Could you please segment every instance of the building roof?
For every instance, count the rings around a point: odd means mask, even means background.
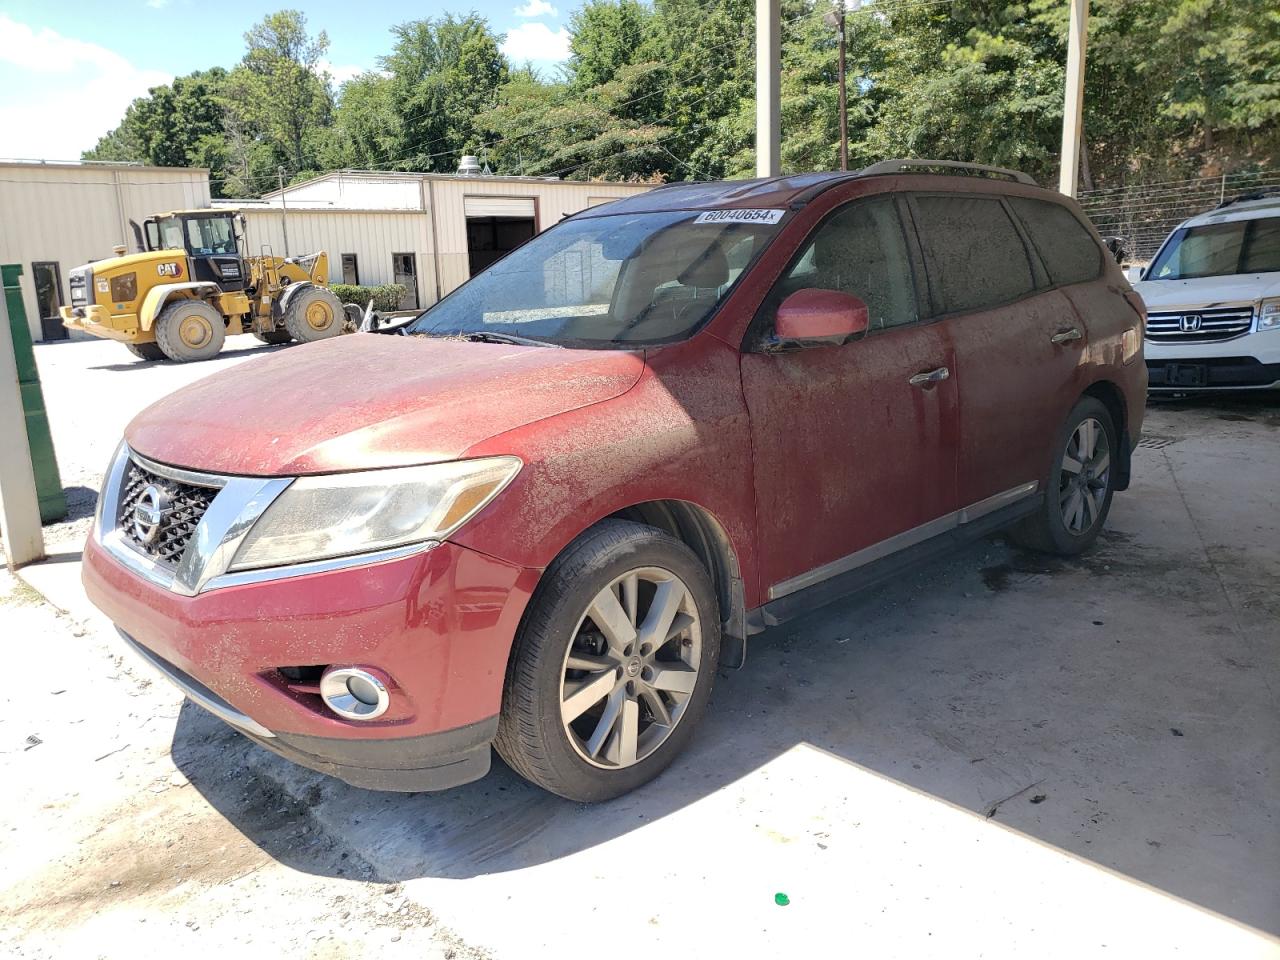
[[[347,178],[372,180],[405,181],[433,180],[454,182],[461,181],[472,183],[534,183],[542,185],[559,184],[578,186],[597,184],[610,187],[627,187],[639,190],[650,190],[658,185],[650,183],[631,183],[612,181],[581,181],[563,180],[558,177],[460,175],[451,173],[436,173],[405,171],[383,171],[375,170],[343,169],[325,173],[284,186],[284,193],[309,185],[335,179]],[[262,194],[263,199],[280,197],[282,191],[277,189]]]
[[[165,172],[207,176],[210,171],[205,167],[153,166],[133,163],[98,161],[57,161],[33,159],[10,159],[0,158],[0,168],[33,168],[53,171],[60,170],[80,171],[87,170],[126,170],[136,172]]]

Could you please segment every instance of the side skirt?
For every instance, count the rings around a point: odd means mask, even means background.
[[[931,538],[769,602],[748,612],[747,617],[748,633],[754,634],[804,615],[820,607],[855,593],[880,585],[902,573],[1006,527],[1040,509],[1045,495],[1038,491],[1010,505],[948,530]]]

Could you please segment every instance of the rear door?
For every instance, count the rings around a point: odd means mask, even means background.
[[[1077,368],[1081,362],[1086,332],[1067,297],[1052,286],[1003,197],[994,195],[943,193],[912,195],[910,204],[928,275],[934,316],[947,319],[954,346],[959,398],[960,442],[957,483],[959,504],[973,517],[1000,508],[1036,491],[1047,475],[1054,439],[1078,392]]]
[[[851,202],[835,210],[811,235],[765,301],[751,328],[742,361],[742,383],[751,422],[760,560],[767,599],[774,600],[857,567],[930,532],[929,523],[955,509],[956,384],[944,325],[920,323],[913,249],[908,245],[901,205],[894,197],[884,195]],[[778,304],[790,294],[804,288],[837,289],[859,296],[868,305],[872,328],[864,338],[844,345],[807,348],[789,353],[757,353],[752,347],[770,334]]]

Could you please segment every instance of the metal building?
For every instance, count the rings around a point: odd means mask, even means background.
[[[395,282],[406,286],[405,309],[429,305],[520,243],[571,213],[650,189],[653,185],[567,181],[540,178],[354,171],[336,171],[271,192],[258,201],[218,201],[219,205],[233,206],[244,212],[251,251],[267,246],[278,255],[287,247],[292,255],[323,249],[329,253],[331,281],[372,285]]]
[[[169,168],[99,163],[62,163],[31,161],[0,161],[0,263],[22,265],[21,289],[33,340],[66,339],[68,332],[59,319],[58,308],[68,301],[67,274],[72,267],[112,255],[114,246],[136,248],[129,220],[139,223],[153,212],[207,206],[210,198],[208,170],[200,168]]]

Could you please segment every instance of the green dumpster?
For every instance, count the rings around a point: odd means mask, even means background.
[[[67,516],[67,504],[59,473],[19,281],[22,274],[21,264],[0,265],[0,274],[6,299],[29,443],[42,521],[49,524]]]

